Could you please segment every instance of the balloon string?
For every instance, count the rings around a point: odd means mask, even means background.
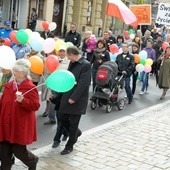
[[[12,73],[12,75],[16,88],[17,92],[18,91],[18,87],[15,76],[14,75],[13,71],[14,70],[10,69]]]
[[[34,89],[39,87],[45,84],[46,83],[43,83],[39,85],[32,88],[23,94],[23,96],[28,93]]]

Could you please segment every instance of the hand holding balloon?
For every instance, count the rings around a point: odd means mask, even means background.
[[[16,101],[19,101],[17,102],[22,103],[24,96],[23,98],[22,92],[17,91],[16,94]]]

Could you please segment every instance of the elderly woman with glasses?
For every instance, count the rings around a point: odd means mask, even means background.
[[[32,142],[36,141],[37,137],[36,130],[36,120],[35,111],[39,110],[40,105],[39,101],[39,97],[37,89],[30,79],[28,79],[29,69],[30,63],[25,59],[17,60],[12,70],[14,78],[13,80],[5,85],[4,91],[2,96],[0,100],[0,143],[1,149],[0,153],[1,159],[1,169],[10,170],[12,165],[11,164],[11,159],[12,153],[19,159],[27,166],[29,170],[36,170],[36,165],[38,161],[38,157],[33,154],[27,150],[27,145],[32,143]]]

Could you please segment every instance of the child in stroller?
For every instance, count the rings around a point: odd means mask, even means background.
[[[115,61],[107,61],[99,67],[97,72],[96,79],[96,86],[93,94],[90,100],[91,100],[91,109],[93,110],[97,107],[97,103],[100,106],[106,105],[106,112],[109,113],[111,112],[113,105],[116,105],[118,109],[118,110],[122,110],[124,108],[125,102],[124,98],[119,99],[119,88],[124,86],[122,85],[123,81],[122,80],[123,76],[119,77],[117,75],[118,71],[118,67]]]

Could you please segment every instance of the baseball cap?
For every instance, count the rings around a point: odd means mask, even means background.
[[[59,51],[62,50],[66,50],[66,46],[62,45],[59,47]]]
[[[11,24],[12,23],[8,20],[7,19],[4,23],[5,26],[10,26]]]

